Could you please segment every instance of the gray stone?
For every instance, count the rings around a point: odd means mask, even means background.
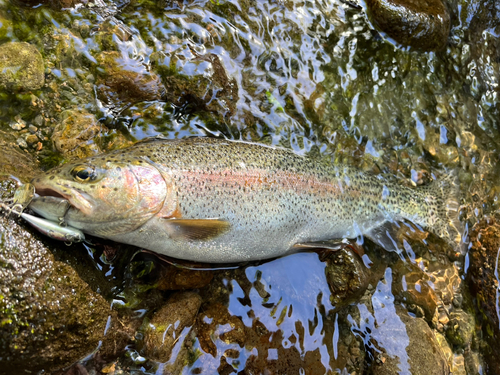
[[[18,138],[16,141],[17,145],[22,148],[27,148],[28,146],[28,145],[25,139],[21,138]]]

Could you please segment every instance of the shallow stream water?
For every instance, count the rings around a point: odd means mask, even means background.
[[[498,99],[500,72],[500,9],[495,1],[449,0],[452,26],[446,48],[437,52],[422,52],[399,46],[374,28],[367,17],[364,2],[358,5],[339,1],[163,0],[133,0],[127,4],[117,4],[116,18],[106,19],[87,4],[60,11],[46,5],[3,2],[0,6],[0,41],[26,41],[40,49],[45,62],[45,87],[33,94],[2,95],[0,106],[0,130],[14,140],[21,136],[10,125],[20,119],[31,124],[43,113],[40,151],[28,147],[46,169],[68,158],[52,148],[51,135],[64,110],[83,109],[101,119],[99,136],[87,141],[103,152],[155,134],[175,138],[197,135],[212,135],[278,145],[315,157],[351,164],[369,172],[389,175],[405,184],[422,185],[451,174],[458,175],[462,196],[461,218],[468,230],[484,216],[497,216],[499,200],[498,172],[500,104]],[[199,291],[209,307],[217,298],[227,313],[242,320],[247,341],[226,338],[236,325],[201,308],[199,320],[221,324],[206,323],[207,334],[192,338],[189,361],[184,365],[183,373],[264,373],[373,373],[372,364],[387,357],[398,357],[400,373],[412,372],[406,349],[411,343],[397,309],[402,305],[416,317],[423,312],[395,299],[394,283],[398,284],[398,260],[427,271],[425,287],[433,289],[441,300],[465,293],[466,253],[454,253],[432,237],[428,242],[417,241],[398,256],[368,244],[363,265],[377,264],[366,292],[343,303],[332,296],[327,276],[328,264],[316,253],[298,254],[260,264],[246,266],[236,271],[219,271],[209,292]],[[114,52],[123,70],[145,76],[159,75],[167,91],[138,101],[122,93],[107,101],[99,94],[103,52]],[[145,358],[138,335],[136,347],[132,343],[115,367],[123,373],[160,374],[164,366]],[[467,352],[479,352],[480,343],[466,349],[444,343],[454,374],[484,372],[482,355],[471,366]],[[130,294],[118,287],[111,299],[133,310]],[[149,312],[162,305],[148,305]],[[107,265],[102,272],[113,275]],[[433,327],[439,332],[439,321]]]

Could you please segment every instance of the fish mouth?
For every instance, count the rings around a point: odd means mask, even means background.
[[[92,211],[93,206],[90,201],[89,197],[85,192],[81,192],[74,188],[70,188],[68,192],[64,192],[57,190],[52,187],[48,187],[37,185],[35,183],[35,192],[38,196],[42,198],[47,197],[58,198],[58,202],[66,201],[69,206],[68,209],[75,209],[81,212],[86,215],[90,215]]]
[[[61,198],[69,201],[69,196],[58,192],[57,191],[50,188],[41,188],[35,187],[35,193],[43,197],[51,196],[52,197]]]

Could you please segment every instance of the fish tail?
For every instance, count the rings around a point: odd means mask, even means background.
[[[463,234],[464,228],[459,218],[460,214],[460,189],[458,177],[455,173],[447,176],[440,180],[435,182],[429,187],[432,191],[431,195],[434,199],[433,209],[430,210],[428,220],[428,229],[435,234],[449,243],[455,249],[461,248],[463,244]]]

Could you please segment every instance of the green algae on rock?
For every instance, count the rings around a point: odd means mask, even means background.
[[[44,75],[44,62],[42,56],[35,46],[25,42],[11,42],[0,45],[0,89],[12,92],[29,91],[38,90],[43,86],[45,78]]]
[[[442,48],[446,45],[448,36],[450,29],[450,16],[445,4],[440,0],[367,0],[367,5],[370,17],[374,24],[397,42],[407,46],[411,46],[420,50],[438,50]]]

